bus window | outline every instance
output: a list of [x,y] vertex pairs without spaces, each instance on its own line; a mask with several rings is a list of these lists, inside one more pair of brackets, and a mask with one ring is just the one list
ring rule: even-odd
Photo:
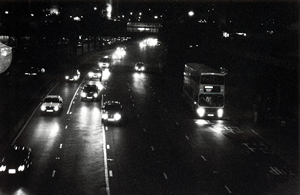
[[214,75],[201,75],[201,84],[213,84],[220,85],[224,85],[224,76]]
[[224,106],[224,96],[219,94],[200,94],[199,97],[199,106],[216,107],[220,107]]

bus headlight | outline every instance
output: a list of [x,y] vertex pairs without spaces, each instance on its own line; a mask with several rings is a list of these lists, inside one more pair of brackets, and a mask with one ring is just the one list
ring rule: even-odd
[[5,165],[1,165],[0,168],[0,172],[2,172],[6,170],[6,166]]
[[54,109],[54,111],[58,111],[59,110],[59,106],[55,106]]
[[203,117],[205,113],[205,109],[200,107],[200,108],[197,109],[197,112],[200,117]]
[[107,113],[103,113],[102,115],[102,119],[107,120],[108,118],[108,114]]
[[219,118],[223,117],[223,113],[224,113],[223,109],[218,109],[217,113]]
[[23,171],[25,170],[25,165],[21,165],[18,167],[18,171],[22,172]]
[[118,113],[117,112],[114,116],[114,119],[117,121],[121,119],[121,115]]
[[45,111],[46,110],[46,106],[44,105],[41,106],[41,111]]

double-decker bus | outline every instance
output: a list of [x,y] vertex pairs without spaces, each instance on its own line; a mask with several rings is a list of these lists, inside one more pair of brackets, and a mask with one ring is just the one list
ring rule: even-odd
[[200,118],[223,118],[224,113],[225,95],[225,74],[217,71],[212,68],[207,66],[203,64],[195,63],[186,63],[184,70],[184,75],[183,94],[188,100],[188,101],[196,111]]

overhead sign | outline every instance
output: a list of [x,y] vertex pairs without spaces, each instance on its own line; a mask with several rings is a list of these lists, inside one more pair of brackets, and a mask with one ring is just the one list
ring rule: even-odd
[[12,48],[0,42],[0,73],[2,73],[7,70],[11,63],[12,59]]

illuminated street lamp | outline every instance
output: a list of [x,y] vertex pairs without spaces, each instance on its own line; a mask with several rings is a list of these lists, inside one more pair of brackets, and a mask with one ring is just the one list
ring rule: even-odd
[[12,51],[11,47],[8,46],[0,42],[0,73],[2,73],[6,70],[7,70],[11,63],[12,59]]

